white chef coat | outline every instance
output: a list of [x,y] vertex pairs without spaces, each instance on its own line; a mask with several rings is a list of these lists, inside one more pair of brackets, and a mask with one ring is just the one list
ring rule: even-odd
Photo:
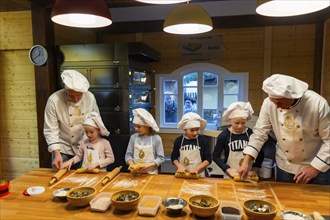
[[[62,89],[57,91],[50,96],[48,100],[45,108],[44,119],[44,134],[46,141],[48,145],[48,151],[51,152],[58,149],[62,153],[70,155],[75,155],[78,151],[79,146],[81,141],[86,138],[85,132],[81,121],[81,124],[77,124],[77,118],[73,115],[74,108],[67,103],[66,89]],[[94,95],[89,91],[84,93],[79,104],[80,111],[82,117],[88,113],[94,111],[100,113]]]
[[329,105],[325,99],[311,90],[307,90],[298,103],[290,109],[278,109],[275,104],[271,102],[269,98],[265,99],[261,108],[259,117],[251,135],[248,145],[243,152],[256,158],[261,149],[263,144],[267,139],[268,133],[273,130],[277,139],[276,152],[276,164],[283,170],[290,173],[295,174],[309,164],[321,172],[326,172],[330,166],[330,134]]

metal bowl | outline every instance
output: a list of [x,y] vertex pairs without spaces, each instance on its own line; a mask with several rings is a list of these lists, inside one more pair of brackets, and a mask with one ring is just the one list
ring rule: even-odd
[[67,195],[67,192],[72,188],[61,188],[53,192],[53,196],[62,200],[67,200],[66,193]]
[[162,205],[166,208],[168,214],[173,215],[180,215],[182,211],[182,210],[187,204],[187,203],[184,199],[175,197],[171,197],[167,198],[162,201]]
[[288,220],[299,217],[303,218],[305,220],[312,220],[312,217],[299,212],[290,210],[286,210],[281,213],[281,217],[285,220]]

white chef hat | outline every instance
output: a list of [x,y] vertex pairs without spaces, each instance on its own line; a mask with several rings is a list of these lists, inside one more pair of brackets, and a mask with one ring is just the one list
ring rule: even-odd
[[181,129],[198,128],[199,128],[202,130],[206,128],[207,122],[206,120],[200,117],[201,116],[197,114],[192,112],[189,112],[183,115],[181,120],[178,124],[178,128]]
[[290,76],[279,74],[274,74],[265,80],[264,80],[262,89],[272,98],[285,98],[294,99],[301,98],[308,88],[308,84],[300,80]]
[[62,74],[61,75],[62,80],[65,86],[65,88],[73,90],[79,92],[87,92],[90,86],[89,82],[88,81],[84,75],[75,70],[64,70]]
[[110,133],[105,126],[100,116],[97,112],[91,112],[86,115],[84,120],[83,125],[89,125],[100,129],[100,134],[103,136],[109,136]]
[[133,124],[137,124],[139,125],[151,127],[155,132],[158,132],[159,130],[159,128],[156,122],[151,114],[146,110],[142,108],[138,108],[133,110],[133,116],[134,116],[133,120]]
[[222,118],[223,121],[229,121],[229,119],[236,118],[245,118],[248,120],[250,120],[254,112],[252,107],[250,103],[248,102],[235,102],[230,105],[229,106],[227,110],[223,113]]

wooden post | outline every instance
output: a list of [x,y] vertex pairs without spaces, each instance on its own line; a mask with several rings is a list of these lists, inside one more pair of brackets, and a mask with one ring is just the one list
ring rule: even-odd
[[55,52],[54,29],[54,25],[50,18],[51,8],[48,8],[42,5],[42,1],[36,0],[32,0],[31,5],[33,33],[33,44],[38,44],[43,45],[47,49],[48,55],[48,60],[46,64],[40,67],[36,66],[35,69],[35,79],[36,93],[37,113],[38,136],[39,154],[39,167],[51,167],[51,156],[48,151],[48,147],[43,134],[44,118],[44,109],[49,96],[55,91],[56,86],[56,65]]

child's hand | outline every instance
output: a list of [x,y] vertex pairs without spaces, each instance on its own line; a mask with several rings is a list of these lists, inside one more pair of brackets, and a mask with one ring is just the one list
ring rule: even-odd
[[226,171],[228,175],[232,176],[230,177],[239,176],[239,173],[234,169],[230,168],[229,167]]
[[100,165],[97,163],[95,163],[90,165],[87,167],[88,172],[89,171],[93,171],[95,167],[96,168]]
[[257,172],[254,170],[252,170],[248,172],[248,177],[252,177],[257,176]]
[[181,166],[183,167],[179,167],[177,171],[179,173],[185,173],[186,171],[185,167]]
[[68,170],[71,166],[71,164],[72,166],[74,161],[70,159],[71,160],[65,161],[67,162],[62,163],[62,165],[60,169],[63,169],[68,168]]

